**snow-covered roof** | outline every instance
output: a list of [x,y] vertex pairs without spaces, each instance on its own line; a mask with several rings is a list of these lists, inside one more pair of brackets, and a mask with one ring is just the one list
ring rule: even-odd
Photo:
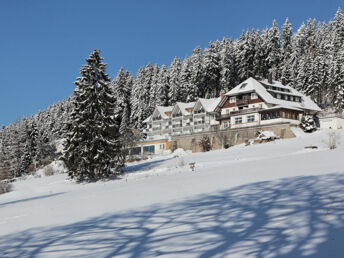
[[184,102],[177,102],[173,109],[174,111],[177,106],[179,108],[182,114],[182,115],[186,116],[184,115],[190,115],[192,114],[192,110],[194,107],[196,102],[182,103]]
[[150,122],[150,121],[152,117],[152,115],[148,117],[143,121],[143,123],[147,123]]
[[289,106],[279,105],[277,105],[275,106],[261,110],[261,111],[265,111],[279,109],[286,109],[298,111],[304,111],[301,109]]
[[[251,92],[256,92],[266,103],[271,104],[291,107],[298,108],[305,110],[321,111],[321,109],[308,97],[299,92],[288,85],[284,85],[278,81],[274,81],[270,84],[267,80],[259,81],[251,77],[250,77],[227,93],[224,95],[228,96],[228,97]],[[302,101],[300,102],[296,102],[279,99],[274,97],[269,93],[267,88],[262,85],[272,86],[285,89],[287,92],[278,91],[279,93],[284,94],[292,95],[296,96],[301,97]]]
[[206,112],[214,112],[216,108],[220,102],[221,101],[221,97],[217,97],[219,98],[204,99],[206,98],[199,98],[197,102],[199,102],[203,107]]
[[171,113],[173,109],[173,106],[166,106],[168,107],[162,106],[157,106],[156,108],[157,110],[160,114],[163,120],[164,119],[168,119],[169,117],[169,113]]

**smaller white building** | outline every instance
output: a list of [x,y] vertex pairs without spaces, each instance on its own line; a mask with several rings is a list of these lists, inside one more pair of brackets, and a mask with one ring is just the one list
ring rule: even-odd
[[319,120],[320,128],[325,129],[343,129],[344,127],[344,117],[342,114],[334,113],[332,114],[323,114],[319,116]]

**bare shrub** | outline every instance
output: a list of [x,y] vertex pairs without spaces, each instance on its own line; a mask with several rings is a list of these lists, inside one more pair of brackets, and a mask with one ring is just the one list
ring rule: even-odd
[[0,181],[3,180],[11,178],[10,172],[8,168],[1,168],[0,171]]
[[182,158],[180,158],[179,165],[179,167],[184,167],[185,165],[184,159]]
[[51,176],[55,174],[55,171],[53,167],[49,165],[45,167],[44,166],[43,173],[45,176]]
[[204,153],[205,152],[210,151],[211,149],[211,145],[210,140],[208,136],[203,136],[199,142],[199,144],[201,147]]
[[6,182],[0,182],[0,194],[3,194],[11,191],[12,189],[12,185]]
[[337,148],[337,147],[339,143],[340,138],[339,134],[334,131],[330,131],[328,134],[328,138],[327,142],[328,148],[332,150],[333,149]]

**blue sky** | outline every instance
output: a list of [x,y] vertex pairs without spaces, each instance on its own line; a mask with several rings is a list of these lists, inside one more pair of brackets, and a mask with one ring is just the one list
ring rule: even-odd
[[94,48],[100,48],[108,66],[108,72],[112,79],[122,66],[136,74],[139,67],[148,63],[169,64],[176,55],[184,59],[185,54],[190,54],[195,46],[206,47],[210,40],[222,39],[224,35],[236,38],[241,34],[242,29],[251,28],[263,28],[271,25],[273,18],[281,26],[287,16],[296,30],[301,23],[309,18],[315,18],[320,21],[332,19],[339,5],[343,10],[344,1],[334,0],[296,0],[280,1],[272,0],[256,1],[252,0],[228,1],[215,0],[211,1],[195,0],[128,0],[124,1],[86,0],[35,0],[1,0],[0,5],[0,48],[2,52],[0,59],[0,125],[6,125],[24,116],[29,116],[72,94],[74,87],[73,83],[84,60]]

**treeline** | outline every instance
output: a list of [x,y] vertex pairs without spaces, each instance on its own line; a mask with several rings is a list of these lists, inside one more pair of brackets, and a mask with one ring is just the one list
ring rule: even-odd
[[64,137],[64,126],[68,119],[72,107],[69,99],[52,105],[46,110],[27,118],[23,118],[0,130],[0,180],[10,178],[17,177],[27,173],[32,172],[38,168],[49,163],[59,155],[56,151],[56,141]]
[[[169,66],[149,64],[140,68],[135,78],[130,72],[121,68],[119,72],[111,82],[112,92],[116,100],[116,113],[121,115],[121,123],[120,127],[122,132],[130,128],[142,129],[144,120],[152,113],[156,105],[172,105],[179,101],[193,101],[199,97],[209,98],[217,96],[222,92],[228,91],[241,82],[251,76],[266,78],[270,72],[275,80],[279,80],[307,94],[319,105],[324,108],[330,108],[341,113],[344,105],[344,25],[342,12],[339,8],[333,19],[328,22],[320,22],[315,19],[310,19],[293,33],[292,25],[287,18],[280,30],[275,20],[270,28],[243,31],[239,39],[225,38],[221,41],[210,42],[208,48],[204,49],[197,47],[193,50],[191,55],[185,57],[183,61],[177,56]],[[56,104],[63,111],[55,111],[65,115],[55,116],[54,122],[50,122],[50,127],[45,125],[45,119],[38,119],[38,115],[22,120],[4,128],[1,132],[0,157],[0,165],[2,170],[10,166],[10,172],[12,176],[25,172],[12,167],[22,167],[12,157],[16,156],[17,161],[24,159],[25,146],[30,134],[32,124],[37,124],[39,134],[47,136],[49,144],[60,137],[64,137],[64,124],[68,119],[68,110],[65,106],[71,105],[69,100]],[[37,153],[32,160],[38,165],[42,162]],[[29,128],[28,132],[21,128]]]

